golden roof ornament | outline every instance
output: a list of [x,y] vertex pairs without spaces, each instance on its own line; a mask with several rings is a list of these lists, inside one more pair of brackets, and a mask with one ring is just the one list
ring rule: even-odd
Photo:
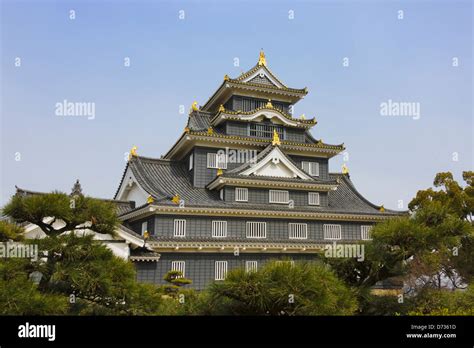
[[185,133],[189,133],[190,132],[190,128],[189,127],[185,127],[184,131]]
[[226,73],[224,76],[224,81],[228,81],[230,78]]
[[280,139],[277,131],[276,130],[275,128],[274,130],[272,144],[273,146],[277,146],[281,145]]
[[349,174],[349,170],[345,163],[342,165],[342,174]]
[[149,239],[150,235],[148,231],[146,231],[148,230],[144,231],[143,236],[145,240]]
[[224,112],[225,110],[224,106],[221,104],[218,110],[220,112]]
[[271,102],[271,99],[269,99],[266,105],[266,108],[273,108],[273,106]]
[[147,204],[152,204],[154,202],[154,198],[150,195],[151,196],[148,196],[147,200]]
[[207,130],[207,134],[209,135],[213,135],[214,133],[212,126],[211,128],[210,126]]
[[132,157],[136,157],[138,156],[137,153],[137,146],[133,146],[131,150],[130,149],[129,158],[130,160]]
[[301,120],[305,120],[306,118],[304,113],[302,114],[301,114],[300,118]]
[[172,197],[171,201],[176,204],[179,204],[180,202],[180,198],[179,194],[174,194],[176,195]]
[[198,103],[199,102],[195,101],[192,103],[191,110],[194,111],[199,111]]
[[259,54],[259,58],[258,63],[259,66],[266,66],[267,64],[266,65],[266,60],[265,55],[263,50],[261,50]]
[[385,212],[385,209],[383,205],[381,205],[379,209],[380,212]]
[[221,176],[223,174],[223,170],[220,168],[218,168],[217,171],[217,176]]

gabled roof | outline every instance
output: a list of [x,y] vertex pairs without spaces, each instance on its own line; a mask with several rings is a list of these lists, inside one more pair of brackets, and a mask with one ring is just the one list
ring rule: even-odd
[[187,127],[191,130],[198,131],[202,131],[206,130],[211,126],[211,122],[212,114],[208,112],[200,111],[201,110],[197,111],[194,111],[189,114],[188,121],[186,127]]
[[[334,173],[330,175],[330,180],[319,180],[314,178],[310,180],[296,179],[284,179],[288,182],[307,183],[336,186],[336,190],[328,190],[328,206],[295,207],[291,209],[284,205],[254,204],[224,201],[219,198],[218,192],[203,188],[193,187],[191,175],[184,162],[150,158],[138,156],[132,157],[128,165],[136,176],[141,186],[156,199],[153,203],[146,204],[122,215],[124,221],[137,215],[150,214],[159,207],[166,207],[166,209],[178,209],[179,214],[186,214],[186,208],[198,209],[204,213],[209,209],[217,210],[222,209],[237,213],[243,210],[250,211],[282,211],[307,213],[350,214],[358,214],[374,216],[392,216],[406,213],[387,209],[381,212],[380,207],[368,201],[357,191],[347,174]],[[242,166],[224,173],[222,177],[240,176],[239,173],[250,167]],[[185,209],[180,209],[170,198],[177,194],[185,203]],[[269,145],[259,157],[263,158],[271,152],[274,147]],[[261,177],[261,179],[268,181],[273,180],[282,182],[281,178],[273,178]],[[174,214],[171,210],[168,214]],[[160,192],[160,196],[155,195]]]
[[276,77],[266,65],[261,65],[257,63],[256,65],[246,72],[241,74],[236,78],[231,80],[242,82],[258,84],[269,85],[280,88],[288,88],[281,80]]
[[219,196],[214,192],[210,192],[202,188],[197,188],[192,185],[192,179],[186,166],[183,162],[161,159],[150,158],[141,156],[133,156],[128,162],[118,189],[116,195],[117,196],[121,186],[125,184],[125,174],[129,168],[137,181],[139,186],[152,197],[157,202],[165,202],[171,204],[171,200],[176,194],[185,201],[185,204],[194,204],[200,202],[206,202],[211,203],[217,201]]
[[[217,189],[228,184],[231,186],[239,185],[239,186],[296,189],[307,189],[327,191],[337,188],[337,180],[323,180],[312,176],[301,168],[277,146],[270,144],[264,150],[259,153],[253,161],[248,161],[233,169],[225,171],[223,174],[217,177],[206,186],[210,189]],[[271,165],[275,169],[272,171],[260,171],[267,165]],[[281,175],[274,175],[279,173],[279,166],[285,167],[280,170]]]
[[[301,89],[287,87],[281,80],[274,75],[268,67],[264,58],[264,62],[260,59],[256,65],[246,72],[241,74],[236,78],[231,78],[227,75],[224,76],[224,80],[213,95],[211,96],[201,109],[204,111],[216,111],[220,104],[224,104],[233,93],[237,91],[237,94],[243,94],[250,92],[253,94],[257,92],[261,94],[261,97],[271,99],[273,98],[292,103],[295,103],[305,96],[308,92],[306,87]],[[263,52],[261,52],[261,57]]]
[[248,112],[226,110],[222,106],[211,120],[211,124],[216,125],[225,120],[242,121],[247,122],[251,121],[255,122],[264,119],[270,119],[273,123],[276,118],[276,123],[291,127],[310,129],[312,127],[317,123],[315,118],[309,119],[301,119],[294,118],[290,115],[278,109],[273,107],[271,103],[266,106],[260,107]]
[[311,176],[302,169],[298,168],[298,166],[285,154],[281,150],[278,146],[270,144],[262,151],[258,154],[253,164],[248,162],[234,169],[227,172],[229,174],[237,174],[241,176],[257,175],[266,176],[262,174],[258,175],[258,170],[269,164],[272,162],[275,167],[284,166],[291,171],[292,176],[276,176],[282,178],[297,178],[305,180],[314,180]]

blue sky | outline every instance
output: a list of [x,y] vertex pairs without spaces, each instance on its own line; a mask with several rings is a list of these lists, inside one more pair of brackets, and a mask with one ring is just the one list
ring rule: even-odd
[[[470,1],[117,1],[18,1],[2,0],[1,5],[1,170],[0,203],[4,204],[15,191],[14,186],[40,191],[62,190],[69,192],[76,178],[80,179],[85,193],[97,197],[112,198],[125,167],[124,154],[135,144],[140,155],[159,158],[175,142],[185,126],[187,115],[179,114],[179,106],[184,104],[187,111],[194,99],[203,105],[228,73],[232,78],[256,64],[260,48],[264,49],[270,69],[289,86],[297,88],[308,87],[310,93],[294,107],[296,115],[316,116],[318,123],[312,135],[332,144],[346,143],[351,177],[359,191],[374,203],[397,209],[399,199],[406,205],[418,190],[431,186],[435,172],[452,171],[459,180],[462,170],[473,170],[472,5]],[[380,104],[389,100],[420,103],[421,118],[380,116]],[[76,102],[95,102],[96,118],[55,116],[55,104],[64,100]],[[341,171],[342,156],[330,160],[330,171]],[[130,67],[124,67],[124,57],[130,57]],[[16,57],[21,58],[21,67],[14,66]],[[349,66],[343,67],[343,57],[349,58]],[[234,57],[239,58],[240,67],[234,67]],[[74,10],[77,18],[70,20],[70,10]],[[453,57],[457,57],[459,65],[453,68]],[[185,20],[179,19],[180,10],[184,10]],[[289,19],[289,11],[294,11],[294,19]],[[399,19],[399,10],[403,10],[403,19]]]

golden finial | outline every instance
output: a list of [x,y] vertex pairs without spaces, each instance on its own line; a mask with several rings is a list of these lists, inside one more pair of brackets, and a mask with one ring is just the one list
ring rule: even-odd
[[225,110],[224,106],[221,104],[218,110],[220,112],[224,112]]
[[147,200],[147,204],[152,204],[154,202],[154,198],[150,195],[151,196],[148,196]]
[[301,120],[305,120],[306,118],[305,119],[305,114],[303,113],[300,117]]
[[269,99],[266,105],[266,108],[273,108],[273,106],[271,102],[271,99]]
[[323,145],[323,142],[322,138],[318,140],[318,145]]
[[207,130],[207,134],[209,135],[213,135],[214,133],[212,126],[211,128],[210,126]]
[[133,158],[131,157],[135,157],[139,156],[137,154],[137,147],[135,146],[134,145],[130,151],[129,155],[129,159]]
[[218,168],[217,171],[217,176],[221,176],[223,174],[223,170],[220,168]]
[[228,81],[230,78],[226,73],[224,76],[224,81]]
[[342,174],[349,174],[349,170],[345,163],[342,165]]
[[149,239],[150,235],[148,231],[146,231],[148,230],[144,231],[143,236],[145,240]]
[[185,127],[184,131],[185,133],[189,133],[190,132],[190,128],[189,127]]
[[274,130],[272,144],[274,146],[281,145],[280,139],[277,131],[276,130],[275,128]]
[[197,101],[195,101],[192,103],[191,110],[194,111],[199,111],[199,109]]
[[265,55],[263,51],[264,50],[261,50],[259,55],[259,59],[258,64],[260,66],[266,66],[266,60]]
[[178,194],[174,194],[176,195],[172,197],[172,202],[176,204],[179,204],[180,202],[180,196]]
[[385,209],[383,205],[381,205],[379,209],[380,212],[385,212]]

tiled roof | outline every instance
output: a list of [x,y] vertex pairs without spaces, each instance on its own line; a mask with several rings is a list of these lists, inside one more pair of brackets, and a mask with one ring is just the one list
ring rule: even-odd
[[148,250],[148,249],[141,247],[137,247],[139,248],[131,249],[130,254],[130,260],[133,261],[158,261],[160,257],[160,254],[156,252]]
[[191,177],[184,163],[175,161],[160,159],[155,159],[138,156],[132,158],[129,162],[132,171],[141,187],[157,200],[169,200],[177,194],[188,204],[192,205],[202,202],[209,204],[214,204],[219,201],[218,194],[202,188],[193,187],[191,181]]
[[330,178],[337,180],[338,177],[341,183],[336,191],[329,191],[329,209],[344,210],[344,211],[361,212],[373,214],[400,214],[405,212],[396,211],[387,209],[382,213],[380,207],[370,202],[358,192],[354,185],[347,174],[335,173],[330,173]]
[[200,111],[193,111],[189,116],[187,126],[190,130],[197,131],[201,131],[206,130],[210,127],[212,114],[208,112]]
[[329,207],[298,207],[290,208],[286,205],[256,204],[251,204],[243,202],[227,202],[220,200],[218,193],[204,188],[193,187],[190,174],[184,162],[149,158],[137,156],[132,158],[129,165],[143,189],[155,198],[155,205],[176,205],[170,199],[177,194],[184,200],[186,206],[198,207],[221,208],[288,211],[305,212],[349,213],[358,214],[395,215],[402,213],[386,209],[384,213],[379,210],[380,207],[369,202],[356,190],[348,175],[338,174],[330,174],[330,183],[335,182],[339,177],[339,184],[337,190],[329,192]]

